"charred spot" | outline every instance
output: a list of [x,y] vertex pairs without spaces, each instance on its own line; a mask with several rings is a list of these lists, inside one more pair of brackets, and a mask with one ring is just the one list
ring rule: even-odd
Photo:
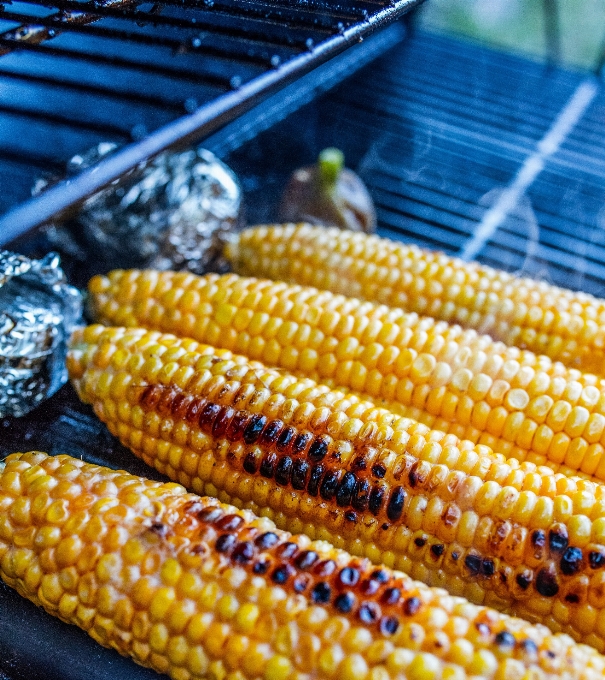
[[376,463],[378,464],[373,465],[371,470],[373,475],[378,478],[381,479],[385,477],[387,471],[385,466],[381,463]]
[[605,565],[605,555],[599,552],[595,551],[591,551],[589,554],[589,564],[592,569],[596,569],[600,568]]
[[495,636],[494,640],[496,645],[500,647],[507,648],[514,648],[516,642],[513,635],[507,631],[501,631]]
[[275,470],[275,465],[277,461],[277,455],[271,452],[262,459],[259,470],[261,475],[267,478],[272,478]]
[[312,496],[317,496],[319,489],[319,485],[321,478],[324,473],[325,469],[321,464],[312,467],[308,484],[307,488],[307,492]]
[[234,546],[236,542],[236,536],[233,534],[222,534],[217,540],[215,546],[216,550],[221,553],[226,553],[230,551]]
[[492,576],[495,572],[495,566],[493,560],[487,558],[482,560],[481,570],[484,575],[488,576]]
[[354,586],[358,583],[360,575],[358,570],[352,567],[346,567],[341,570],[339,574],[338,579],[339,584],[346,587],[350,587]]
[[364,512],[367,510],[369,499],[369,494],[370,484],[365,480],[359,480],[351,500],[352,507],[359,512]]
[[292,446],[292,451],[293,455],[299,455],[303,454],[308,446],[312,439],[312,435],[309,433],[301,433],[296,437]]
[[525,639],[519,642],[519,646],[523,651],[525,653],[531,655],[537,655],[538,651],[538,647],[531,639]]
[[546,597],[553,597],[559,592],[559,586],[557,582],[555,573],[547,569],[541,569],[538,573],[536,580],[536,588],[538,593]]
[[267,532],[262,534],[255,539],[255,544],[259,549],[264,550],[269,549],[274,546],[279,542],[279,538],[275,533],[271,532]]
[[477,622],[475,626],[480,635],[487,637],[491,634],[491,630],[489,626],[485,623],[481,622]]
[[551,529],[549,533],[549,547],[552,552],[560,553],[566,550],[568,546],[568,534],[564,525],[560,525],[555,529]]
[[293,460],[288,456],[284,456],[286,457],[281,458],[277,466],[275,473],[275,479],[278,484],[285,486],[289,484],[293,467]]
[[161,387],[157,385],[148,385],[143,391],[139,398],[139,404],[144,408],[148,410],[154,409],[161,397],[163,391]]
[[308,457],[313,461],[318,462],[322,460],[326,455],[328,451],[329,445],[328,440],[322,436],[318,436],[320,437],[315,437],[309,449],[308,453]]
[[317,561],[320,557],[313,551],[302,551],[298,556],[295,561],[296,565],[302,570],[306,570],[312,567]]
[[465,559],[465,565],[469,570],[473,576],[479,574],[482,564],[481,558],[479,556],[472,554],[468,554]]
[[320,582],[312,589],[311,594],[311,599],[314,603],[321,604],[325,604],[329,603],[331,596],[331,589],[329,585],[324,582]]
[[255,574],[262,575],[266,573],[269,569],[272,564],[268,561],[260,561],[255,563],[253,567],[253,573]]
[[258,470],[258,460],[254,453],[250,452],[245,456],[243,464],[243,469],[250,474],[255,474]]
[[210,430],[215,420],[218,416],[221,410],[221,406],[217,404],[213,403],[207,403],[202,410],[199,416],[198,422],[201,429]]
[[433,544],[430,549],[432,554],[436,557],[440,557],[444,553],[445,549],[444,545],[440,544]]
[[452,505],[448,505],[442,514],[441,518],[443,523],[447,527],[453,527],[460,517],[460,513],[459,509]]
[[421,481],[418,472],[419,462],[417,461],[412,467],[408,475],[409,483],[412,488],[416,487],[419,482]]
[[276,446],[278,451],[282,452],[286,452],[290,446],[296,436],[297,432],[294,428],[290,427],[286,427],[278,437]]
[[226,431],[226,436],[231,442],[236,442],[242,439],[244,430],[248,422],[248,415],[243,411],[237,411],[233,417]]
[[334,602],[334,606],[340,613],[347,614],[351,612],[355,604],[355,598],[353,594],[347,592],[341,594],[337,596]]
[[314,571],[318,576],[323,577],[327,577],[333,574],[337,567],[336,563],[332,560],[324,560],[316,565]]
[[377,569],[370,575],[370,579],[379,583],[384,584],[389,581],[389,574],[385,571],[381,569]]
[[357,520],[357,516],[355,512],[351,511],[347,511],[344,516],[345,516],[345,520],[349,521],[350,522],[356,522]]
[[308,576],[302,575],[294,580],[292,585],[295,592],[300,593],[304,592],[310,584],[310,579]]
[[283,565],[276,568],[271,574],[271,580],[275,583],[280,585],[286,583],[290,576],[293,575],[294,571],[290,565]]
[[581,549],[574,547],[570,547],[565,550],[560,562],[560,568],[562,573],[566,575],[572,575],[577,573],[581,569],[583,557],[583,554]]
[[406,495],[404,490],[401,486],[397,486],[392,490],[387,506],[387,515],[388,519],[394,522],[400,519],[402,514]]
[[309,465],[303,460],[297,458],[294,462],[291,475],[291,483],[293,488],[297,490],[304,490],[307,484],[307,477],[309,469]]
[[373,487],[370,494],[368,506],[370,511],[373,515],[378,515],[381,509],[384,499],[385,491],[383,487],[378,485]]
[[507,576],[505,572],[503,571],[501,571],[499,575],[500,575],[500,581],[503,583],[507,583]]
[[394,605],[399,602],[401,595],[401,591],[397,588],[389,588],[384,591],[382,597],[382,601],[387,605]]
[[336,498],[337,504],[341,507],[346,507],[351,504],[352,496],[357,484],[357,478],[352,472],[346,472],[336,490]]
[[171,411],[173,401],[177,394],[176,390],[174,388],[166,387],[161,388],[162,392],[160,399],[156,406],[156,409],[159,414],[164,415],[169,414]]
[[189,423],[194,424],[198,424],[201,411],[207,403],[206,400],[200,399],[194,399],[188,408],[185,418]]
[[579,603],[580,599],[578,594],[573,593],[569,593],[564,598],[566,602],[570,603],[575,604]]
[[351,465],[352,469],[359,471],[364,471],[367,467],[367,461],[364,455],[358,455],[353,461]]
[[384,635],[394,635],[397,631],[399,627],[399,622],[397,618],[391,616],[387,617],[383,617],[380,622],[380,632]]
[[363,623],[368,624],[372,624],[376,622],[380,617],[381,611],[378,605],[372,602],[363,602],[358,611],[358,617]]
[[381,525],[381,529],[384,531],[386,531],[390,528],[390,524],[386,523],[384,523]]
[[556,654],[554,651],[550,650],[546,650],[545,655],[551,659],[552,659],[556,658]]
[[198,517],[200,520],[206,523],[210,523],[210,524],[215,522],[224,515],[223,511],[219,508],[213,507],[207,507],[199,512]]
[[532,581],[532,574],[527,572],[522,572],[516,576],[516,582],[519,587],[523,590],[527,590],[530,585]]
[[235,413],[234,409],[227,407],[222,407],[213,423],[211,432],[213,436],[218,438],[223,436],[226,432],[229,424]]
[[192,397],[188,396],[181,392],[178,392],[174,397],[171,404],[170,409],[171,414],[176,418],[180,420],[185,418],[188,409],[192,401]]
[[366,580],[362,581],[359,587],[360,591],[365,595],[369,596],[374,595],[378,592],[381,586],[379,582],[370,578]]
[[325,475],[322,482],[320,486],[320,495],[324,500],[329,501],[333,499],[336,493],[338,485],[339,477],[339,473],[334,471],[328,471]]
[[414,539],[414,543],[417,547],[421,548],[425,546],[427,541],[426,542],[426,538],[422,537],[418,537]]
[[246,541],[238,544],[233,551],[232,556],[232,560],[238,563],[244,564],[250,562],[254,556],[254,548],[251,542]]
[[221,531],[234,531],[240,528],[244,523],[244,519],[240,516],[236,514],[229,514],[220,519],[217,523],[217,529]]
[[204,506],[198,501],[188,501],[183,507],[183,511],[189,514],[193,514],[199,517],[199,516],[204,510]]
[[276,555],[283,559],[289,559],[293,557],[298,551],[298,547],[296,543],[292,542],[284,542],[276,551]]
[[543,548],[546,544],[546,536],[543,530],[535,530],[531,536],[531,541],[532,545],[536,548]]
[[460,553],[456,552],[458,551],[453,551],[451,555],[453,561],[457,561],[460,557]]
[[270,445],[274,445],[276,442],[280,432],[284,426],[283,422],[279,420],[272,420],[267,424],[262,433],[259,440],[260,444]]
[[168,525],[161,523],[157,522],[152,524],[148,529],[157,536],[163,538],[167,536],[170,530]]
[[264,428],[266,423],[266,417],[262,415],[256,415],[252,416],[244,430],[243,435],[244,442],[250,445],[256,443]]
[[403,610],[406,615],[411,616],[417,614],[420,609],[421,605],[421,600],[416,597],[410,597],[405,600],[403,604]]

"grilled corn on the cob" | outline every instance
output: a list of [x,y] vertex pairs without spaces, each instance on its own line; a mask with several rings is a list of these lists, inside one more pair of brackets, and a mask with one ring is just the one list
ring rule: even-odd
[[413,581],[400,573],[373,567],[368,562],[308,539],[276,530],[269,520],[187,493],[179,485],[158,483],[70,458],[34,452],[11,455],[0,467],[0,575],[11,587],[52,614],[87,631],[98,642],[178,680],[213,679],[305,680],[315,678],[346,680],[463,680],[467,678],[510,680],[514,678],[596,680],[605,674],[605,658],[586,646],[574,644],[569,637],[551,634],[546,628],[505,616]]
[[572,367],[605,376],[605,302],[585,293],[575,292],[487,267],[474,262],[468,263],[438,252],[431,252],[410,244],[404,244],[373,236],[301,224],[258,226],[243,232],[228,246],[227,254],[236,272],[247,276],[264,276],[316,287],[394,306],[472,328],[503,341],[561,361]]
[[457,446],[454,438],[345,395],[221,351],[199,346],[194,341],[142,330],[93,326],[75,333],[68,359],[69,374],[78,392],[121,441],[146,462],[186,487],[271,517],[281,528],[326,540],[353,553],[402,570],[423,581],[485,604],[546,623],[553,631],[565,631],[603,651],[605,647],[605,486],[495,456],[486,446]]
[[445,432],[485,445],[514,459],[552,465],[554,469],[573,470],[605,480],[605,382],[542,356],[510,347],[473,332],[412,314],[315,289],[229,275],[197,277],[191,274],[132,270],[112,272],[108,277],[95,277],[90,284],[92,307],[98,319],[112,325],[143,326],[181,335],[247,355],[334,386],[360,391],[385,407]]

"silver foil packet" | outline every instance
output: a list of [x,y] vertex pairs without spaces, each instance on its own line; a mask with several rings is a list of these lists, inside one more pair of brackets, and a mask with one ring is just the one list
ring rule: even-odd
[[[85,240],[85,248],[91,255],[103,257],[109,267],[145,267],[186,270],[196,273],[227,270],[227,264],[222,255],[223,247],[230,233],[241,225],[242,192],[235,174],[209,150],[194,149],[178,153],[165,153],[136,167],[119,180],[87,199],[76,219],[76,228]],[[118,148],[114,143],[101,143],[86,153],[72,157],[67,168],[69,177],[88,167]],[[33,190],[40,191],[40,185]]]
[[82,297],[79,291],[66,283],[58,255],[51,253],[39,260],[32,260],[22,255],[0,250],[0,417],[24,415],[33,409],[42,401],[58,390],[68,380],[65,364],[68,340],[74,327],[82,322]]

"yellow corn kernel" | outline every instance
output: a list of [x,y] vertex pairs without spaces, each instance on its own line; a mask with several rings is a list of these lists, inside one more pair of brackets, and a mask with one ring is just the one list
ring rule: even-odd
[[[143,331],[109,328],[94,337],[97,344],[111,344],[117,335],[122,351],[141,352],[141,346],[161,346],[160,361],[198,366],[201,372],[212,370],[213,378],[202,384],[194,372],[189,386],[144,382],[136,372],[131,376],[138,393],[130,421],[116,423],[117,409],[104,411],[103,418],[133,452],[165,474],[193,488],[254,509],[288,529],[297,529],[385,565],[396,565],[419,578],[475,600],[516,612],[539,611],[549,616],[555,604],[568,608],[570,579],[591,573],[590,559],[599,561],[601,547],[588,545],[602,534],[599,520],[605,517],[605,486],[495,454],[486,446],[458,439],[377,407],[355,395],[338,392],[232,354],[171,336]],[[239,597],[214,583],[192,583],[198,603],[216,614],[216,624],[228,624],[245,636],[258,628],[275,631],[279,622],[261,617],[263,607],[283,599],[283,590],[262,591],[255,602],[261,610],[245,609]],[[181,595],[183,573],[172,559],[163,564],[161,588],[152,590],[142,578],[135,586],[135,596],[149,609],[153,622],[165,620],[184,630],[182,616],[174,603]],[[97,407],[96,383],[86,378],[99,368],[77,332],[70,353],[75,388],[83,399]],[[114,526],[103,535],[105,549],[119,549],[124,565],[139,565],[143,574],[156,568],[146,557],[147,543],[143,537],[132,538]],[[122,509],[104,498],[93,506],[103,513],[89,520],[95,532],[83,531],[89,541],[100,535],[106,520],[127,521]],[[107,584],[122,565],[99,560],[98,578]],[[15,501],[11,511],[23,524],[33,521],[29,504]],[[52,534],[39,539],[47,545],[43,564],[56,559]],[[47,499],[49,483],[32,477],[29,487]],[[341,660],[337,652],[322,659],[335,674]],[[68,520],[66,499],[56,517],[77,527],[77,518]],[[39,516],[54,522],[53,503]],[[351,654],[363,645],[359,639],[349,651],[346,634],[343,646]],[[578,637],[571,618],[562,629]],[[23,487],[12,478],[9,495]],[[62,480],[52,491],[66,495]],[[103,370],[111,375],[115,369],[110,365]],[[72,557],[63,558],[67,568]]]

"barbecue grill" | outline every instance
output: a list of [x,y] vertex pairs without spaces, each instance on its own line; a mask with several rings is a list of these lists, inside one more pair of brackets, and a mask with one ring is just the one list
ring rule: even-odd
[[[157,4],[125,0],[20,0],[0,8],[0,213],[0,243],[30,253],[43,252],[48,245],[40,225],[72,215],[82,200],[139,163],[167,149],[179,149],[200,141],[237,171],[245,191],[249,223],[273,220],[279,195],[291,170],[312,160],[321,148],[336,144],[365,181],[376,203],[380,233],[600,295],[605,287],[605,137],[603,130],[605,99],[597,75],[554,67],[453,38],[423,33],[399,19],[420,0],[365,0],[353,3],[210,0],[171,0]],[[154,678],[156,674],[98,646],[80,630],[62,624],[0,584],[0,680]],[[155,474],[120,447],[67,386],[28,417],[1,421],[1,453],[29,448],[66,453],[149,476]],[[32,199],[32,185],[43,173],[63,174],[67,159],[101,141],[116,141],[121,151]]]

